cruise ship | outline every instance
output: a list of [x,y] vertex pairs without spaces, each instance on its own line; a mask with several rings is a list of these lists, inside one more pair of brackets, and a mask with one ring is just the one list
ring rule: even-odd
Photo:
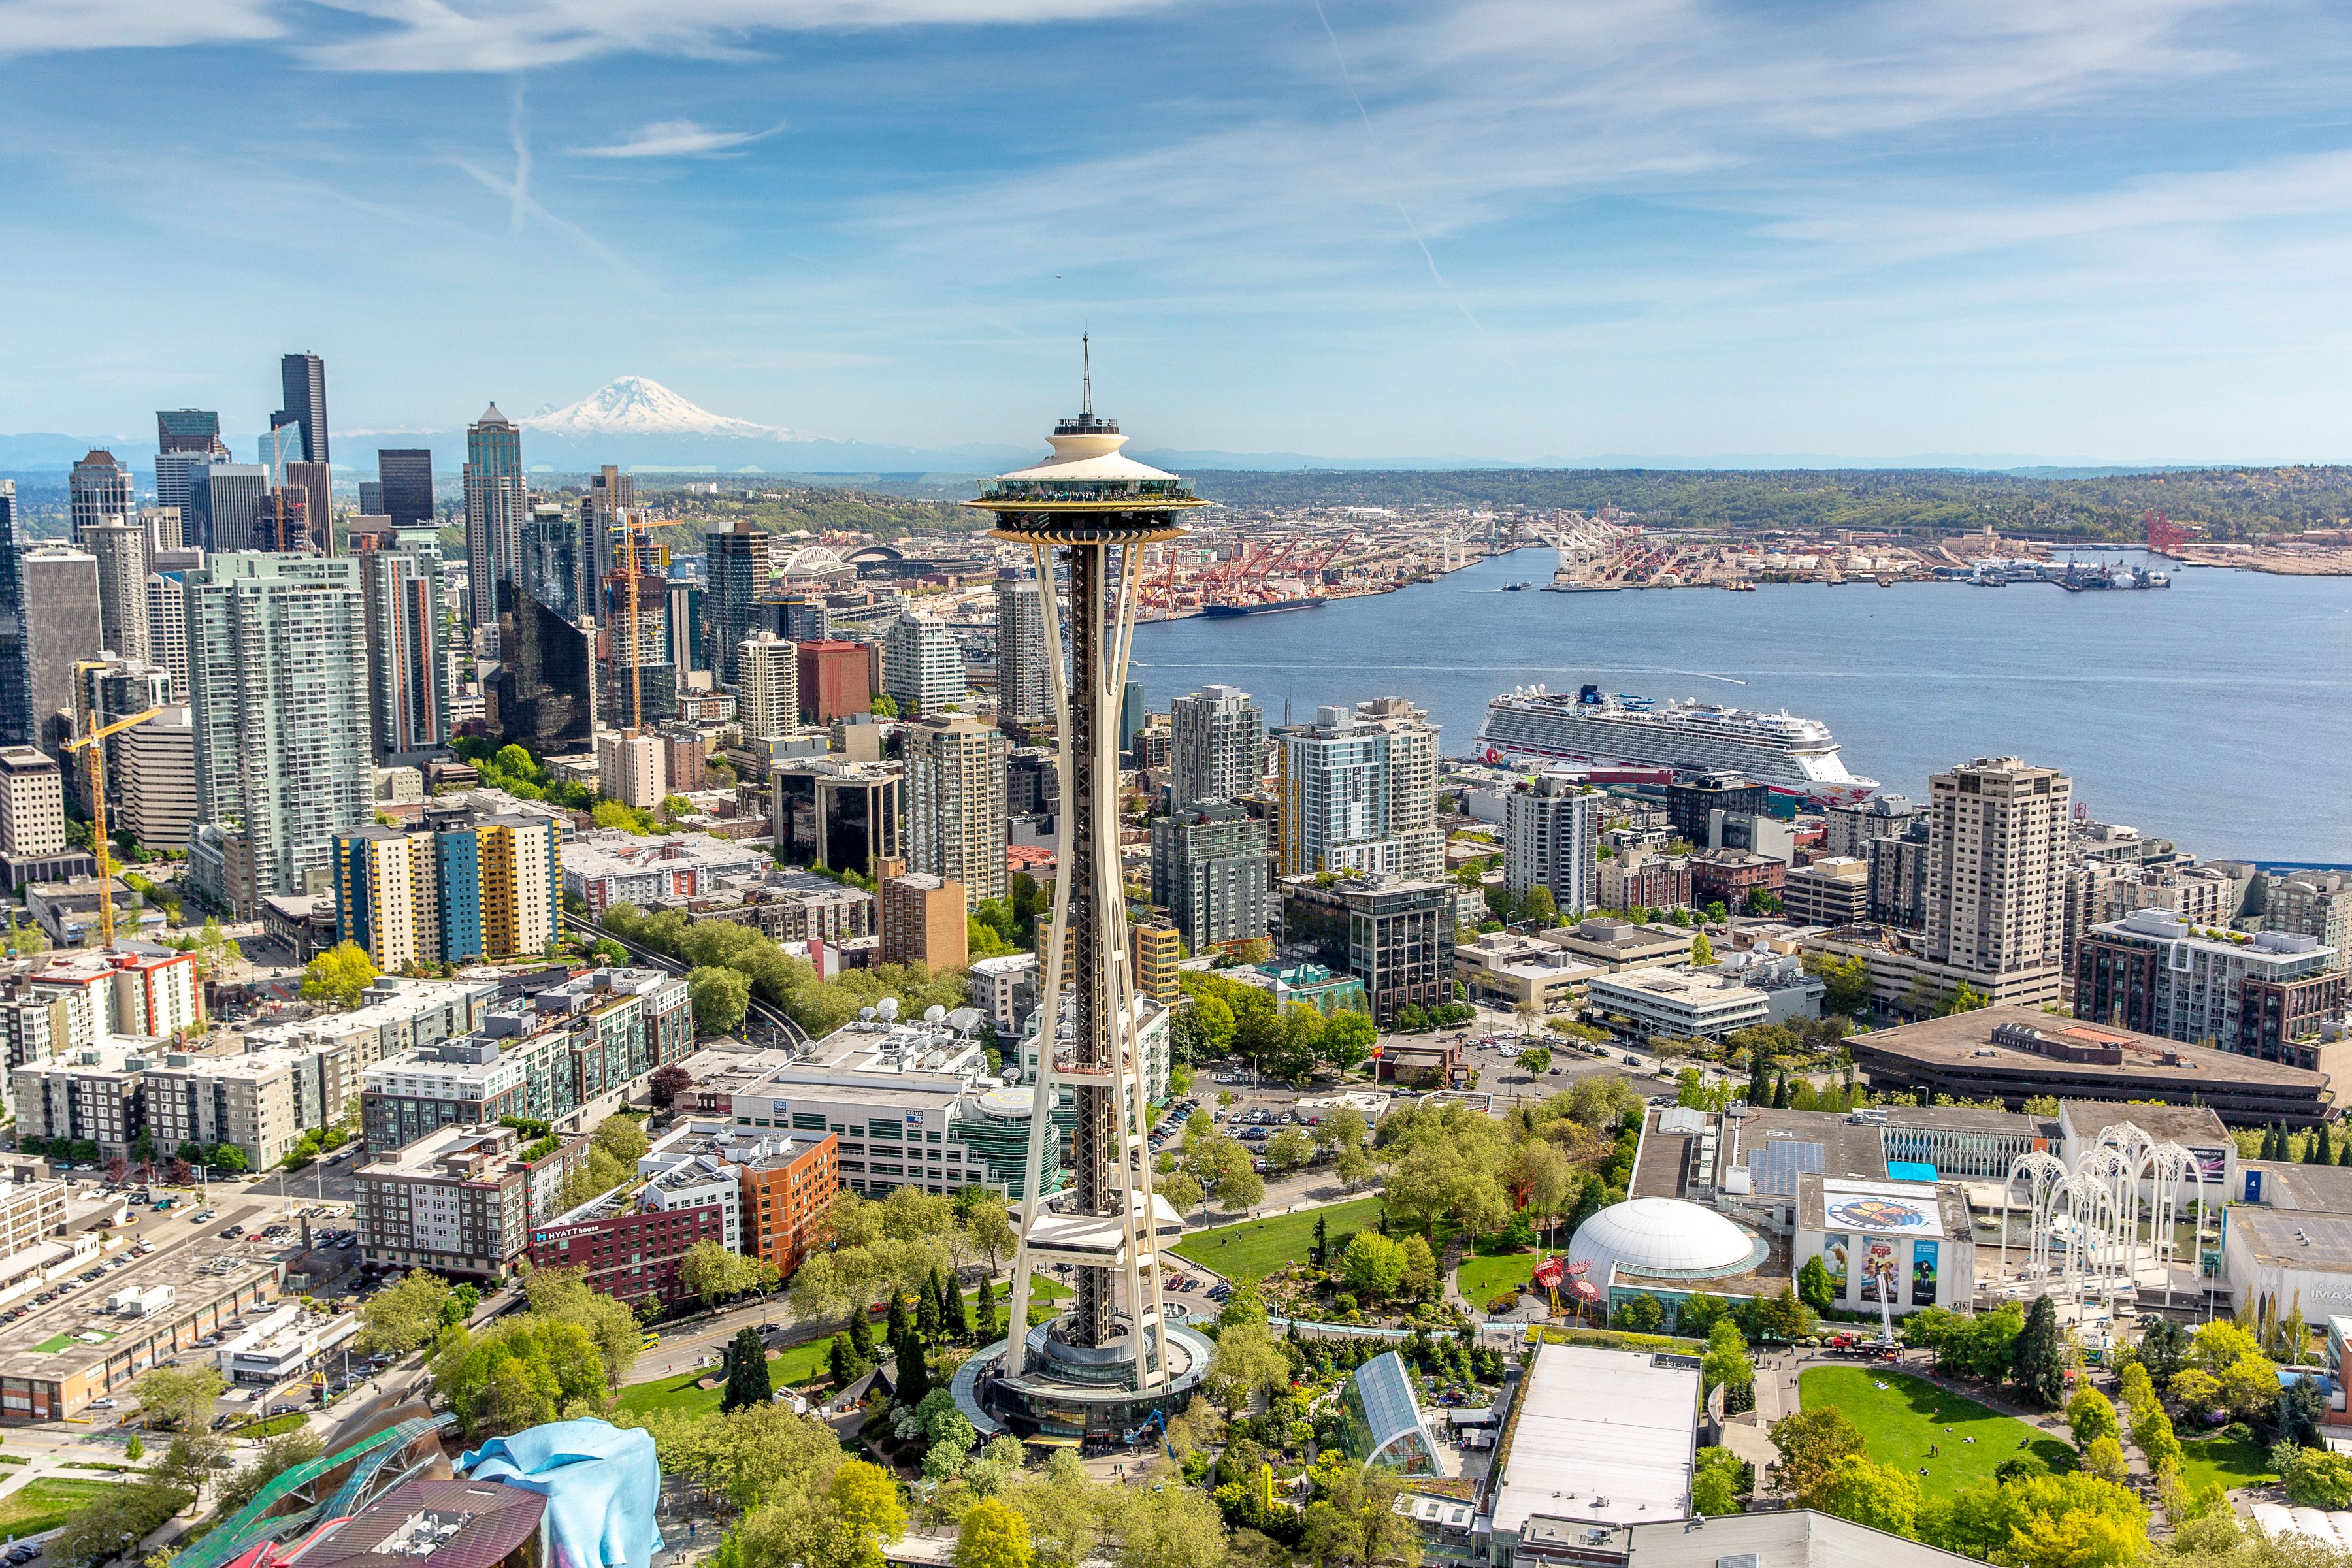
[[1866,798],[1878,788],[1878,782],[1849,773],[1841,760],[1839,744],[1820,721],[1689,700],[1606,695],[1589,683],[1574,697],[1537,687],[1516,689],[1492,700],[1478,737],[1480,752],[1490,759],[1544,757],[1602,765],[1620,763],[1696,773],[1736,773],[1780,793],[1830,804],[1852,804]]

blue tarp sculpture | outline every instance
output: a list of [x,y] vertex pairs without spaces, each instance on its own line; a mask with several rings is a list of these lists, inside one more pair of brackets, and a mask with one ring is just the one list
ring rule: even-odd
[[649,1568],[653,1553],[664,1546],[656,1521],[660,1472],[654,1442],[644,1430],[619,1428],[596,1418],[543,1424],[509,1436],[493,1438],[462,1458],[458,1468],[475,1480],[489,1479],[542,1494],[548,1499],[545,1521],[552,1568]]

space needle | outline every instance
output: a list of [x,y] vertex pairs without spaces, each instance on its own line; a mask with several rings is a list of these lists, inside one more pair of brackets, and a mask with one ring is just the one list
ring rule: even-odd
[[[1055,425],[1048,460],[1001,477],[971,506],[995,514],[994,538],[1030,546],[1036,571],[1061,751],[1059,816],[1063,847],[1043,962],[1037,1056],[1007,1340],[969,1359],[954,1382],[959,1404],[980,1429],[1076,1442],[1111,1440],[1186,1404],[1206,1372],[1211,1342],[1171,1319],[1183,1310],[1163,1300],[1159,1245],[1181,1232],[1181,1215],[1154,1192],[1147,1142],[1149,1083],[1139,1042],[1118,840],[1118,716],[1127,678],[1145,548],[1181,536],[1180,513],[1209,503],[1193,497],[1188,481],[1122,455],[1126,437],[1091,405],[1090,350],[1082,349],[1082,412]],[[1061,1316],[1027,1329],[1033,1268],[1069,1265],[1076,1294]],[[1040,1194],[1046,1143],[1069,1123],[1068,1182],[1058,1194]],[[1068,614],[1066,664],[1056,594],[1057,569],[1066,569]]]

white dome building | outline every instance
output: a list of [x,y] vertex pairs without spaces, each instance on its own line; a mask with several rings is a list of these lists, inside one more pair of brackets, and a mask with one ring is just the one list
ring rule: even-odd
[[1582,1265],[1581,1277],[1602,1304],[1612,1303],[1612,1289],[1646,1289],[1665,1296],[1706,1289],[1705,1282],[1747,1274],[1765,1260],[1769,1249],[1763,1238],[1717,1211],[1681,1199],[1635,1198],[1606,1208],[1578,1227],[1568,1250],[1570,1268]]

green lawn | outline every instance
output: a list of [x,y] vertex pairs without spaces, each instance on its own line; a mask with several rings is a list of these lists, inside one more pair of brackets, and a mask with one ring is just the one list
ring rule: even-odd
[[[723,1369],[714,1366],[661,1377],[624,1387],[617,1401],[618,1408],[640,1412],[674,1408],[698,1414],[718,1411],[723,1393]],[[769,1354],[771,1384],[775,1388],[795,1386],[824,1377],[829,1368],[830,1339],[825,1337]],[[698,1381],[707,1376],[719,1379],[709,1389],[697,1387]]]
[[2279,1478],[2268,1466],[2266,1450],[2255,1443],[2219,1437],[2182,1441],[2182,1479],[2192,1493],[2213,1484],[2227,1489],[2273,1483]]
[[0,1536],[26,1536],[58,1528],[67,1519],[106,1492],[115,1489],[120,1482],[40,1478],[0,1500]]
[[1235,1282],[1254,1281],[1286,1266],[1307,1261],[1317,1219],[1326,1222],[1328,1244],[1335,1254],[1353,1232],[1377,1225],[1381,1200],[1368,1197],[1338,1205],[1197,1231],[1171,1250]]
[[1533,1269],[1545,1255],[1538,1252],[1486,1256],[1475,1255],[1465,1258],[1456,1271],[1457,1289],[1473,1306],[1483,1309],[1488,1300],[1506,1289],[1523,1289],[1528,1285]]
[[[1074,1296],[1074,1289],[1045,1275],[1033,1271],[1031,1278],[1031,1301],[1035,1302],[1054,1302]],[[1000,1299],[1002,1304],[1009,1304],[1009,1284]]]
[[2025,1424],[1917,1378],[1858,1367],[1808,1369],[1801,1376],[1801,1401],[1806,1410],[1835,1405],[1862,1431],[1873,1459],[1894,1466],[1917,1479],[1927,1497],[1947,1497],[1969,1486],[1990,1480],[1999,1463],[2028,1448],[2036,1451],[2056,1469],[2065,1468],[2068,1445]]

